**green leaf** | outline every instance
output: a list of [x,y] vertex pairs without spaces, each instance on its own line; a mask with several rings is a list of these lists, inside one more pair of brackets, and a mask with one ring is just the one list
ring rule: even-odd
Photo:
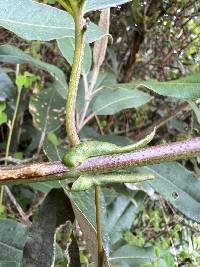
[[[101,71],[98,76],[97,80],[94,87],[94,91],[104,87],[113,87],[114,83],[115,85],[117,81],[117,77],[114,73],[106,71]],[[88,77],[90,80],[90,77],[92,73],[90,73],[90,76]],[[119,83],[117,88],[120,87]]]
[[[143,248],[138,247],[136,246],[128,245],[124,245],[117,250],[113,253],[112,254],[110,258],[111,263],[115,265],[113,266],[119,267],[123,266],[124,267],[139,267],[143,264],[152,264],[152,262],[156,262],[158,258],[155,256],[153,247]],[[154,266],[161,267],[167,267],[166,263],[165,262],[161,256],[160,262],[159,264]]]
[[[116,83],[116,75],[111,72],[103,71],[99,73],[97,80],[94,87],[94,91],[102,89],[105,86],[111,86],[111,85]],[[77,111],[80,112],[84,109],[85,105],[85,91],[83,78],[81,79],[80,80],[76,104]],[[87,76],[88,85],[90,83],[92,72],[90,72]],[[92,100],[89,108],[88,113],[88,114],[92,112],[91,108],[90,108],[93,102]]]
[[[134,218],[140,206],[143,202],[143,197],[139,194],[135,196],[134,201],[132,196],[126,195],[121,194],[120,196],[118,192],[118,195],[113,202],[107,209],[107,224],[105,224],[106,229],[109,236],[109,242],[111,247],[121,239],[124,232],[125,231],[130,228],[134,221]],[[132,203],[134,202],[135,204]]]
[[195,100],[199,98],[200,98],[200,73],[198,72],[179,79],[166,82],[150,81],[144,82],[140,85],[138,86],[144,86],[153,91],[159,94],[164,96],[173,97],[184,100]]
[[85,7],[84,8],[84,13],[86,13],[90,11],[98,10],[110,7],[115,7],[120,5],[131,1],[132,0],[98,0],[100,1],[92,0],[87,0],[86,3]]
[[98,136],[94,138],[97,140],[113,143],[118,145],[123,146],[129,145],[133,143],[133,140],[129,139],[128,137],[115,135],[113,134],[107,134],[109,135]]
[[92,105],[92,110],[95,114],[100,115],[111,115],[116,113],[124,109],[131,108],[137,108],[145,104],[151,100],[151,98],[149,95],[138,90],[137,89],[131,90],[124,88],[120,88],[112,89],[111,87],[107,87],[107,88],[101,90],[96,96]]
[[26,226],[21,224],[14,221],[5,219],[6,220],[0,220],[0,266],[9,267],[7,266],[14,267],[20,267],[21,259],[22,261],[23,250],[27,237],[27,228]]
[[188,102],[193,110],[196,116],[198,122],[200,125],[200,109],[195,102],[191,101],[188,101]]
[[[67,37],[69,38],[64,38],[57,40],[58,44],[58,46],[62,54],[68,62],[71,66],[73,62],[73,56],[75,44],[74,42],[74,38]],[[89,73],[91,67],[92,61],[92,55],[91,50],[89,44],[86,44],[84,49],[84,53],[82,65],[82,74],[86,74]]]
[[37,76],[28,72],[24,72],[24,74],[19,74],[16,78],[16,84],[19,89],[22,89],[22,87],[28,88],[27,89],[31,87],[32,83],[38,80],[39,80],[39,76]]
[[0,102],[0,125],[7,122],[7,114],[5,112],[6,107],[6,103],[4,102]]
[[15,97],[15,92],[14,88],[15,89],[13,84],[11,80],[8,75],[4,72],[2,68],[0,68],[0,101],[5,101],[7,99],[11,100],[10,99]]
[[163,256],[164,259],[167,265],[167,267],[174,267],[174,260],[172,254],[168,252],[166,252]]
[[[67,197],[62,189],[52,189],[47,195],[45,199],[42,204],[39,208],[36,218],[29,229],[29,235],[24,249],[23,258],[23,266],[54,266],[54,258],[55,254],[56,242],[55,238],[56,230],[67,221],[70,221],[72,225],[75,219],[73,210],[70,201]],[[69,229],[69,234],[70,234],[71,229]]]
[[[94,190],[89,190],[85,192],[72,193],[67,189],[67,185],[66,181],[60,181],[60,182],[67,195],[68,196],[72,203],[76,218],[83,233],[84,239],[86,242],[89,251],[92,257],[92,260],[97,262],[97,257],[96,250],[97,246],[96,239],[96,234],[95,203],[95,197]],[[104,217],[105,205],[102,198],[101,207],[102,217],[102,222],[105,222]],[[104,242],[107,243],[107,238],[103,233]],[[105,267],[108,267],[108,265],[105,265]]]
[[15,159],[23,159],[23,153],[21,152],[15,152],[13,156]]
[[[66,12],[62,10],[52,7],[48,5],[39,3],[29,0],[6,0],[4,1],[0,1],[0,26],[1,26],[13,32],[23,39],[30,40],[49,41],[54,39],[58,39],[66,37],[74,37],[74,23],[72,17]],[[98,39],[106,35],[101,31],[99,27],[92,23],[91,22],[86,33],[86,40],[88,43],[93,42]]]
[[60,142],[57,137],[55,133],[53,132],[49,132],[47,137],[50,142],[55,145],[56,145],[56,146],[60,144]]
[[55,81],[57,81],[58,86],[56,86],[56,90],[58,90],[59,94],[65,98],[66,96],[67,85],[65,77],[65,75],[62,70],[61,70],[55,66],[41,61],[32,57],[16,47],[9,45],[1,45],[0,48],[0,62],[3,62],[13,64],[32,64],[38,68],[42,69],[48,72],[54,77]]
[[[42,136],[44,136],[44,145],[43,143],[44,151],[50,160],[61,160],[60,153],[56,145],[49,141],[48,138],[45,138],[48,133],[53,131],[60,127],[63,123],[64,119],[65,103],[64,99],[60,96],[52,85],[51,87],[47,88],[40,92],[36,95],[32,96],[30,103],[29,109],[32,114],[35,126],[42,132]],[[32,187],[39,191],[46,192],[53,188],[59,188],[60,186],[59,181],[53,181],[51,182],[32,183]],[[65,151],[61,152],[64,154]]]
[[181,165],[175,162],[171,163],[164,163],[143,168],[150,171],[155,175],[156,179],[143,183],[145,184],[149,184],[168,201],[181,212],[186,216],[200,223],[200,212],[199,214],[200,206],[200,195],[199,191],[200,185],[200,179]]
[[0,267],[20,267],[20,263],[19,263],[12,261],[7,261],[5,262],[0,262]]
[[64,99],[58,94],[56,90],[54,85],[52,84],[51,86],[32,96],[30,102],[29,109],[33,117],[34,123],[34,124],[38,130],[39,129],[43,133],[44,137],[48,132],[53,131],[57,129],[62,125],[64,121],[65,103]]
[[[131,227],[135,216],[138,209],[144,198],[140,195],[136,196],[134,203],[137,203],[138,205],[133,204],[133,197],[127,193],[125,195],[118,193],[111,189],[102,189],[101,202],[102,226],[104,245],[104,247],[108,256],[116,243],[121,240],[123,232]],[[83,192],[71,192],[67,190],[67,181],[60,181],[63,188],[70,199],[72,201],[76,216],[83,233],[84,237],[86,241],[90,252],[94,260],[94,255],[96,255],[96,245],[95,241],[96,229],[95,206],[95,197],[94,190],[90,190]]]
[[61,161],[62,159],[62,158],[66,152],[66,148],[61,144],[57,145],[53,143],[47,138],[46,137],[43,147],[44,153],[45,153],[49,160],[56,161]]
[[35,183],[35,182],[33,183],[29,183],[28,186],[30,186],[35,190],[45,193],[47,193],[51,190],[55,188],[60,188],[61,186],[59,182],[60,181],[55,180],[57,181],[40,182]]
[[53,39],[61,38],[65,36],[73,36],[74,26],[72,17],[65,12],[61,10],[54,8],[50,6],[38,3],[28,0],[6,0],[0,2],[0,25],[5,28],[15,33],[19,36],[24,39],[31,40],[40,40],[45,41]]

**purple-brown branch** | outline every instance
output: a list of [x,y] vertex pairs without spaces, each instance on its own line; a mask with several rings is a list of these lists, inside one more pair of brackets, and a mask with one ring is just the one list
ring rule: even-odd
[[187,141],[175,142],[170,144],[160,145],[149,147],[135,152],[117,155],[102,156],[98,157],[90,158],[87,160],[80,166],[74,170],[70,170],[66,167],[59,161],[52,162],[36,163],[24,165],[10,166],[0,168],[0,183],[3,184],[15,182],[19,183],[22,182],[32,182],[67,179],[68,178],[77,177],[81,174],[88,173],[104,173],[126,168],[131,167],[143,166],[153,164],[178,160],[196,157],[196,156],[200,155],[200,137]]

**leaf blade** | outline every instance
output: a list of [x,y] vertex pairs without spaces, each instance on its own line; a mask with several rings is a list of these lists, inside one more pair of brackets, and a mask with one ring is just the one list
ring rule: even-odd
[[132,90],[119,88],[114,89],[110,88],[105,88],[96,96],[94,102],[92,106],[92,110],[95,114],[100,115],[112,115],[124,109],[129,108],[137,108],[151,100],[151,97],[147,94],[140,91],[136,89]]
[[[48,41],[61,38],[74,36],[74,23],[72,17],[66,12],[62,10],[43,3],[39,3],[29,0],[0,0],[0,26],[1,26],[13,32],[20,37],[27,40],[31,40]],[[90,23],[90,24],[86,33],[86,41],[90,43],[100,38],[105,35],[94,23]]]

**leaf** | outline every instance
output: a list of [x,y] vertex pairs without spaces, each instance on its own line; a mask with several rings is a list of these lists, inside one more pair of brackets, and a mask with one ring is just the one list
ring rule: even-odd
[[[110,260],[112,264],[117,267],[122,267],[120,266],[127,267],[140,267],[141,264],[152,264],[152,262],[156,262],[158,258],[155,256],[154,249],[153,247],[143,248],[131,245],[125,245],[121,247],[111,255]],[[161,257],[160,263],[155,265],[155,266],[160,267],[167,267],[167,266],[165,262]]]
[[0,115],[0,125],[7,122],[8,118],[7,120],[7,114],[3,112],[1,112]]
[[[117,77],[114,73],[110,72],[103,71],[99,73],[97,80],[94,87],[94,91],[100,89],[102,87],[113,87],[113,84],[116,84],[117,78]],[[118,85],[117,89],[119,87],[119,83]]]
[[84,8],[84,13],[86,13],[90,11],[98,10],[110,7],[116,7],[120,5],[131,1],[132,0],[98,0],[100,1],[92,0],[86,0],[86,4]]
[[[143,202],[143,198],[139,193],[135,198],[134,203],[137,203],[137,205],[133,204],[133,197],[126,192],[124,195],[120,193],[116,192],[112,189],[102,189],[101,202],[102,226],[104,246],[107,256],[109,256],[110,252],[118,241],[122,239],[122,235],[124,231],[130,228],[132,224],[137,211],[139,207]],[[66,193],[71,200],[72,201],[77,220],[82,230],[88,248],[94,262],[97,256],[96,253],[96,230],[95,207],[95,199],[94,190],[90,190],[83,192],[76,193],[74,192],[69,192],[67,189],[67,181],[60,181],[61,184]]]
[[20,267],[20,263],[19,263],[12,261],[8,261],[10,262],[7,261],[5,262],[0,262],[0,267]]
[[[111,72],[100,72],[98,76],[97,80],[94,86],[94,90],[102,89],[104,85],[105,86],[107,85],[109,86],[116,82],[116,76]],[[85,105],[85,91],[83,78],[81,78],[79,84],[77,99],[76,104],[76,108],[78,112],[80,112],[84,109]],[[87,79],[88,83],[89,84],[91,80],[92,72],[91,72],[87,75]],[[89,107],[88,114],[92,112],[91,107],[93,100],[92,100]]]
[[48,135],[48,137],[47,137],[50,142],[56,146],[60,144],[60,142],[56,134],[52,131],[53,132],[49,132]]
[[8,75],[4,72],[2,68],[0,68],[0,101],[5,101],[6,99],[10,99],[15,97],[15,93],[14,86],[11,80]]
[[[73,62],[73,56],[75,44],[74,42],[74,38],[66,37],[68,38],[64,38],[57,40],[58,46],[62,54],[68,62],[71,66]],[[92,58],[91,51],[89,44],[85,44],[83,60],[82,65],[82,74],[86,74],[89,73],[91,66],[92,62]]]
[[21,259],[22,261],[23,250],[27,237],[27,228],[26,226],[21,224],[14,221],[5,219],[6,220],[0,220],[0,266],[9,267],[20,267]]
[[43,148],[44,152],[48,158],[49,160],[56,161],[61,161],[63,157],[66,152],[66,148],[64,147],[62,143],[57,145],[52,143],[48,138],[46,138],[44,144]]
[[198,72],[179,79],[166,82],[162,82],[152,81],[143,82],[140,86],[144,86],[153,91],[159,94],[164,96],[173,97],[184,100],[195,100],[199,98],[200,98],[200,73]]
[[29,229],[29,237],[25,246],[23,256],[23,266],[34,266],[32,267],[41,266],[53,266],[55,250],[55,237],[56,229],[69,220],[73,224],[75,219],[72,207],[70,201],[64,193],[62,189],[52,189],[48,194],[39,209],[38,213],[37,218],[34,222]]
[[0,48],[0,61],[5,63],[16,64],[32,64],[35,66],[48,72],[52,75],[57,82],[58,86],[56,88],[61,96],[66,97],[67,84],[66,82],[65,75],[62,70],[61,70],[55,66],[41,61],[32,57],[18,48],[14,46],[8,45],[1,45]]
[[[59,128],[63,124],[64,118],[63,119],[65,108],[65,102],[63,98],[59,95],[53,85],[52,87],[47,88],[35,95],[31,97],[30,103],[29,105],[29,109],[33,117],[34,124],[38,130],[42,131],[41,136],[40,144],[44,145],[44,143],[49,142],[51,145],[51,153],[53,156],[53,160],[60,160],[59,152],[57,150],[57,146],[53,144],[46,138],[48,133]],[[34,188],[41,191],[47,191],[55,187],[57,188],[61,186],[57,180],[53,182],[49,182],[37,183],[33,185]],[[54,159],[57,154],[58,158]],[[55,150],[57,153],[56,155]],[[52,148],[53,145],[53,150]]]
[[[66,37],[74,37],[74,23],[72,17],[66,12],[62,10],[52,7],[48,5],[39,3],[29,0],[0,0],[0,26],[1,26],[13,32],[23,39],[30,40],[49,41],[54,39],[58,39]],[[95,24],[91,23],[90,24],[86,33],[86,40],[88,43],[93,42],[98,39],[105,35]]]
[[37,82],[35,81],[40,80],[39,76],[37,76],[28,72],[25,72],[22,74],[17,75],[16,80],[16,82],[17,88],[21,90],[23,87],[27,89],[30,89],[31,85],[32,87],[33,82]]
[[199,214],[200,206],[200,196],[199,192],[200,184],[200,179],[181,165],[175,162],[171,163],[163,163],[158,165],[154,165],[149,167],[144,167],[155,175],[156,179],[144,183],[150,184],[153,188],[182,213],[189,218],[198,222],[200,222],[200,212]]
[[198,122],[200,125],[200,110],[196,103],[192,101],[188,101],[188,102],[193,110],[196,116]]
[[27,184],[30,186],[35,190],[45,193],[49,193],[48,192],[55,188],[59,188],[61,187],[59,181],[55,180],[57,181],[40,182],[32,183]]
[[[143,197],[139,194],[134,197],[127,194],[128,195],[123,195],[118,193],[118,195],[116,199],[111,204],[107,209],[107,215],[108,213],[106,229],[107,229],[107,234],[109,235],[109,239],[110,245],[111,247],[121,239],[123,234],[125,230],[130,229],[134,221],[134,218],[140,206],[143,202]],[[134,202],[135,204],[132,203]]]
[[[76,218],[83,233],[83,236],[85,240],[93,261],[95,261],[97,266],[97,247],[96,234],[95,203],[95,197],[94,190],[89,190],[85,192],[72,193],[67,190],[67,185],[66,181],[60,181],[60,182],[67,195],[70,199],[72,203]],[[105,222],[104,217],[105,205],[102,198],[101,206],[102,218],[103,216],[102,220],[103,224]],[[107,237],[107,236],[103,234],[104,242],[108,244]],[[108,267],[107,259],[105,256],[105,262],[104,267]]]
[[117,145],[124,146],[129,145],[133,143],[133,140],[129,139],[128,137],[115,135],[113,134],[108,135],[110,134],[106,135],[95,137],[96,140],[98,140],[112,143]]
[[7,122],[7,114],[5,112],[6,106],[5,102],[0,102],[0,125]]
[[137,108],[145,104],[151,100],[151,98],[149,95],[138,90],[137,89],[131,90],[123,88],[123,89],[119,88],[113,89],[109,87],[108,88],[102,89],[100,93],[96,96],[92,105],[92,110],[95,114],[100,115],[111,115],[116,113],[124,109],[129,108]]
[[29,109],[33,117],[35,127],[41,131],[42,131],[43,135],[45,135],[49,132],[57,129],[62,125],[64,121],[65,103],[64,99],[59,95],[55,89],[54,85],[51,85],[51,86],[32,96],[31,99],[29,106]]

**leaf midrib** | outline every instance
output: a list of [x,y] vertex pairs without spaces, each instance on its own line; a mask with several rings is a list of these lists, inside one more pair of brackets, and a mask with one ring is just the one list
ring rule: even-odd
[[22,252],[22,250],[14,246],[12,246],[4,242],[0,241],[0,245],[6,246],[6,247],[17,250],[17,251]]

